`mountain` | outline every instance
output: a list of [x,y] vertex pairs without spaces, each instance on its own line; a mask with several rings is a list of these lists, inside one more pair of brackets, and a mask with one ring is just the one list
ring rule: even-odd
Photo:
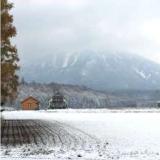
[[84,85],[91,88],[99,90],[110,90],[133,89],[138,89],[142,90],[153,89],[160,89],[160,65],[142,57],[136,55],[130,54],[100,52],[86,51],[81,53],[61,53],[47,54],[46,57],[39,55],[38,59],[32,58],[25,63],[23,63],[21,75],[23,77],[28,81],[45,82],[43,83],[50,82],[55,82],[69,84]]

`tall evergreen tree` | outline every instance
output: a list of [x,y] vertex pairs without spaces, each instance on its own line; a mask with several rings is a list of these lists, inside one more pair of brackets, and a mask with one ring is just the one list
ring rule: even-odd
[[11,38],[15,36],[16,34],[16,29],[13,25],[13,17],[9,12],[12,8],[13,7],[13,3],[9,3],[8,0],[1,0],[1,104],[5,104],[7,102],[11,102],[15,99],[17,95],[18,79],[17,73],[16,73],[19,68],[18,64],[17,64],[19,60],[17,52],[16,46],[12,45],[11,42]]

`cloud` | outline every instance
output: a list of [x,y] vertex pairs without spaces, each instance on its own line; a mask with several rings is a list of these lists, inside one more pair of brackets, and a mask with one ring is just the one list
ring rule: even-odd
[[39,54],[46,54],[53,53],[57,50],[72,51],[79,51],[88,49],[95,50],[107,50],[109,49],[124,52],[133,52],[149,58],[160,63],[160,38],[159,34],[160,20],[160,12],[159,8],[160,4],[160,0],[136,0],[132,1],[124,0],[67,0],[47,0],[43,1],[35,0],[24,0],[26,1],[13,0],[15,7],[13,11],[15,22],[18,32],[18,34],[15,40],[22,58],[27,57],[34,54],[35,58]]

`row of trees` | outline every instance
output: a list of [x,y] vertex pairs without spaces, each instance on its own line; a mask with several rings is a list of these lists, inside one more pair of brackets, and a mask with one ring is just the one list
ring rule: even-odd
[[13,17],[9,12],[13,7],[13,3],[9,3],[8,0],[1,0],[1,105],[5,104],[7,102],[11,102],[15,99],[17,95],[18,81],[17,71],[19,70],[18,62],[19,60],[17,52],[16,46],[12,45],[11,42],[11,38],[15,36],[16,36],[16,29],[14,25],[13,27]]

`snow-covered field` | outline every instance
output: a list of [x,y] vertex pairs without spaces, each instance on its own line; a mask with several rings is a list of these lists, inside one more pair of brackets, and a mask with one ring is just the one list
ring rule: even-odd
[[[62,160],[69,159],[94,159],[92,160],[100,159],[105,160],[109,159],[120,160],[160,160],[160,112],[157,110],[124,110],[122,111],[112,110],[101,110],[67,110],[45,111],[9,111],[3,112],[3,119],[37,119],[46,120],[52,122],[56,122],[60,123],[69,134],[77,135],[85,141],[89,138],[86,136],[81,135],[77,132],[81,132],[98,141],[93,144],[89,144],[92,145],[91,149],[86,149],[81,148],[72,150],[72,149],[63,150],[56,147],[49,148],[45,148],[48,152],[43,154],[39,152],[35,155],[30,155],[22,156],[21,159],[58,159]],[[7,149],[2,147],[1,152],[1,159],[16,159],[17,153],[21,151],[21,147],[17,148],[11,147],[7,148]],[[4,150],[7,150],[8,148],[10,151],[11,155],[4,155]],[[87,142],[90,143],[90,140]]]

